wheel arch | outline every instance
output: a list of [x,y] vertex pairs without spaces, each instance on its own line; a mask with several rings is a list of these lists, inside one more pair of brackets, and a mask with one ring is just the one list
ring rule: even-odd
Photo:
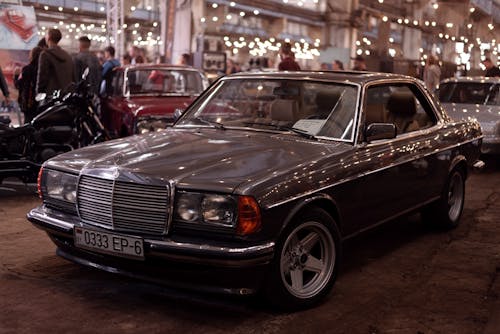
[[468,175],[467,160],[465,156],[461,155],[458,155],[451,161],[448,172],[451,173],[452,170],[458,169],[462,171],[465,179],[467,179]]
[[334,220],[341,235],[342,235],[342,222],[341,215],[339,210],[338,205],[334,199],[327,194],[321,193],[319,194],[315,194],[302,200],[295,205],[287,216],[283,224],[281,229],[280,234],[286,229],[297,215],[308,208],[315,206],[320,208],[326,211]]

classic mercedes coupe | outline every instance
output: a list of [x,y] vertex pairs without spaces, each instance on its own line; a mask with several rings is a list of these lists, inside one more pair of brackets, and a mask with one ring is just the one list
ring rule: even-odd
[[28,219],[36,226],[46,231],[57,247],[57,255],[86,266],[169,284],[175,287],[244,295],[260,292],[277,306],[292,309],[310,307],[324,298],[331,289],[337,276],[343,241],[361,232],[410,212],[421,211],[424,222],[443,228],[453,228],[459,223],[464,203],[465,181],[471,166],[480,166],[481,130],[476,121],[452,121],[419,81],[405,76],[360,72],[269,72],[236,74],[220,79],[194,101],[172,127],[165,130],[116,140],[60,155],[44,163],[39,176],[39,189],[43,204],[29,212]]

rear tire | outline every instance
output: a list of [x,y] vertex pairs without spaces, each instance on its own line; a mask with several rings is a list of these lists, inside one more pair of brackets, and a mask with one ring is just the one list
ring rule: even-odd
[[298,214],[282,234],[277,244],[275,256],[270,273],[263,291],[267,300],[282,310],[296,310],[311,307],[325,298],[332,288],[336,279],[340,257],[340,236],[335,222],[331,216],[324,210],[316,207],[312,207]]
[[432,225],[445,229],[451,229],[458,226],[463,210],[465,198],[465,174],[459,169],[454,169],[449,175],[440,199],[422,211],[423,221],[432,223]]

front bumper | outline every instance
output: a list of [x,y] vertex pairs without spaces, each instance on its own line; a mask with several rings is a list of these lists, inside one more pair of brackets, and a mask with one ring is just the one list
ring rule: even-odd
[[75,247],[73,240],[73,226],[84,226],[78,217],[50,210],[43,205],[30,211],[27,216],[28,220],[37,227],[47,232],[58,248],[58,255],[77,263],[107,271],[166,284],[171,286],[206,291],[222,292],[234,294],[247,294],[254,293],[260,287],[274,254],[274,242],[270,242],[242,247],[233,247],[226,244],[218,244],[210,240],[210,244],[176,239],[170,237],[159,240],[143,238],[144,246],[145,260],[141,261],[104,254]]

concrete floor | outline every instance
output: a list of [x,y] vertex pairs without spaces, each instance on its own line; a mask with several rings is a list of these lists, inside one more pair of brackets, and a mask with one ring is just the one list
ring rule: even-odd
[[447,233],[431,231],[422,224],[418,214],[385,225],[346,243],[343,266],[337,283],[328,299],[316,308],[291,314],[272,311],[262,301],[255,299],[238,300],[173,291],[165,288],[78,266],[55,256],[55,248],[44,233],[31,225],[25,217],[27,211],[40,203],[32,188],[16,184],[0,185],[0,333],[109,333],[113,332],[128,333],[144,332],[153,333],[449,333],[500,333],[500,280],[498,276],[500,269],[500,158],[490,156],[487,169],[479,174],[473,174],[468,181],[466,202],[461,224],[457,229]]

